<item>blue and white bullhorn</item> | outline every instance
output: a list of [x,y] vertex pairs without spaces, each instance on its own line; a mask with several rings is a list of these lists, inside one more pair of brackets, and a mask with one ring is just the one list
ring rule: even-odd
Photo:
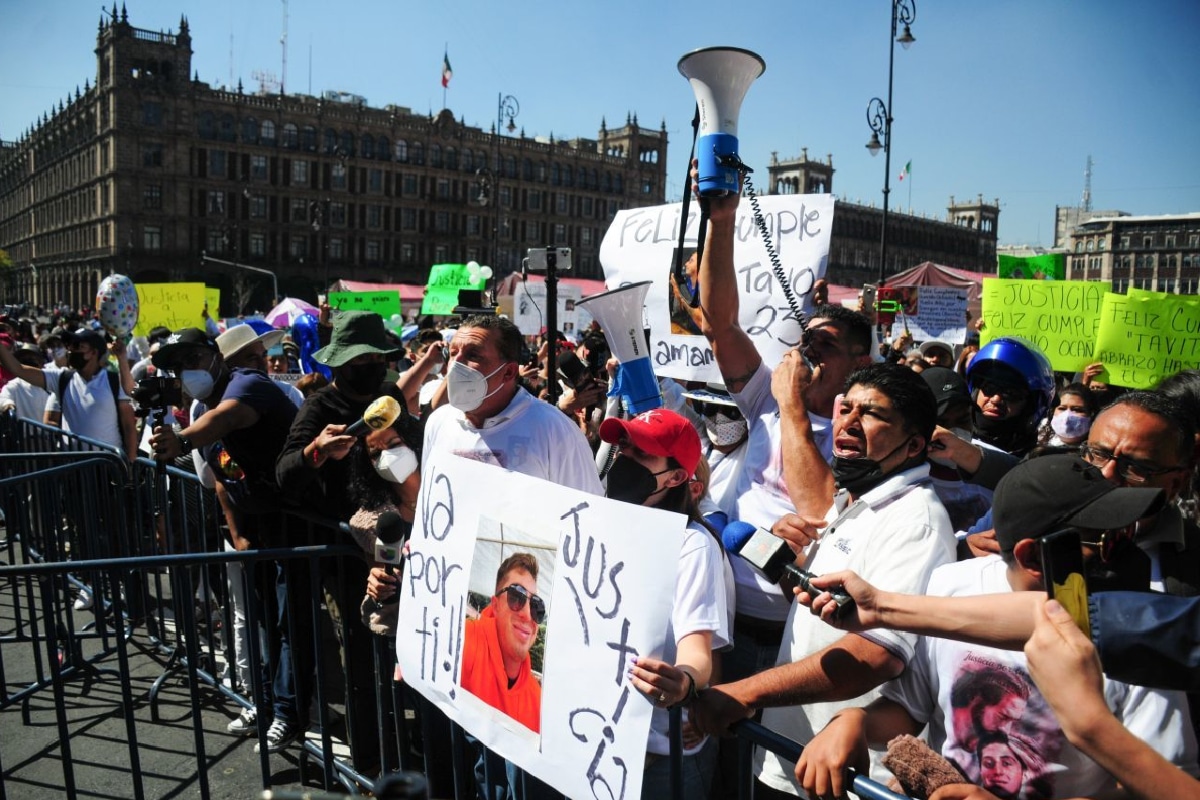
[[628,412],[633,415],[662,406],[661,390],[651,365],[642,319],[645,298],[652,281],[643,281],[582,298],[576,305],[583,306],[601,326],[612,354],[620,363],[614,382],[609,388],[608,395],[621,397]]
[[748,50],[730,47],[711,47],[696,50],[682,57],[678,63],[679,72],[690,81],[697,101],[699,122],[696,156],[698,161],[699,191],[701,196],[738,192],[738,153],[737,124],[740,107],[751,83],[765,72],[765,61],[758,55]]

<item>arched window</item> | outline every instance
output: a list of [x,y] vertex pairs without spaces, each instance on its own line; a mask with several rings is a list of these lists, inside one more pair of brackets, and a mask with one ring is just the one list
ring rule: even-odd
[[619,194],[624,193],[623,181],[623,177],[619,174],[617,174],[614,179],[614,191]]
[[510,178],[517,178],[517,169],[515,157],[509,156],[505,160],[505,177]]
[[454,147],[447,147],[444,156],[444,163],[446,168],[452,170],[458,169],[458,153]]
[[289,122],[284,124],[282,127],[280,142],[283,147],[289,149],[296,149],[299,144],[299,134],[297,125]]
[[407,141],[403,139],[398,139],[395,144],[395,161],[402,163],[406,163],[409,158],[409,150]]
[[375,142],[373,137],[369,134],[364,134],[361,139],[361,151],[362,157],[370,159],[375,157]]
[[215,114],[206,111],[200,114],[198,120],[198,136],[203,139],[216,139],[216,133]]
[[462,159],[461,165],[463,172],[470,172],[474,169],[473,158],[473,152],[468,148],[463,151],[461,159]]
[[336,151],[338,144],[338,136],[336,131],[331,128],[326,128],[323,134],[323,150],[326,155],[331,155]]
[[234,117],[230,114],[223,114],[219,120],[219,138],[224,141],[231,142],[236,141],[236,123]]
[[596,189],[599,187],[598,176],[598,172],[595,168],[589,171],[588,185],[587,188],[592,189]]
[[553,163],[551,167],[551,184],[555,186],[561,185],[561,173],[559,164]]
[[529,181],[533,180],[533,164],[530,158],[524,158],[522,161],[522,179]]
[[545,162],[538,162],[536,166],[536,179],[540,182],[545,183],[547,179],[547,170]]
[[259,136],[259,128],[257,120],[253,117],[248,117],[242,120],[242,140],[247,143],[257,143]]
[[377,157],[382,160],[386,161],[391,160],[392,154],[390,140],[384,136],[380,136],[377,141]]
[[564,186],[570,187],[574,185],[574,174],[572,168],[569,166],[562,166],[562,182]]
[[442,167],[442,151],[440,146],[436,144],[432,144],[429,148],[429,163],[431,167]]
[[413,164],[418,165],[424,165],[425,161],[425,154],[424,145],[420,142],[414,142],[410,147],[410,159]]
[[611,172],[606,172],[604,180],[604,191],[609,192],[613,192],[613,176]]
[[581,188],[587,188],[588,176],[588,172],[586,168],[580,167],[578,175],[578,186]]
[[260,132],[261,142],[266,145],[273,146],[276,144],[276,128],[274,122],[270,120],[264,120],[261,125]]
[[355,153],[355,138],[352,132],[347,131],[343,131],[341,135],[341,147],[344,155],[349,156],[353,156]]
[[317,132],[315,127],[306,124],[301,131],[301,148],[306,151],[314,153],[317,149]]

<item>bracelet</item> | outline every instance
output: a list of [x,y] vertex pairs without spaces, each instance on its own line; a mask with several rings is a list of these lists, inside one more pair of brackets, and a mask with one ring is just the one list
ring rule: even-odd
[[673,708],[690,704],[698,699],[698,694],[694,676],[689,672],[685,670],[681,670],[685,676],[689,681],[688,688],[683,697],[677,702],[667,708]]
[[314,442],[311,458],[311,466],[314,468],[320,468],[322,455],[318,446]]

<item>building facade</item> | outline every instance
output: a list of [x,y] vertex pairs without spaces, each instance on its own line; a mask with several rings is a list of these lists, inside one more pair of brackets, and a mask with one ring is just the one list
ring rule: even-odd
[[1200,292],[1200,212],[1178,215],[1142,216],[1131,215],[1091,216],[1080,220],[1071,231],[1066,242],[1067,279],[1103,281],[1111,283],[1113,292],[1123,293],[1130,288],[1162,292],[1193,295]]
[[[574,249],[575,275],[602,278],[598,254],[602,237],[617,210],[665,202],[667,134],[664,123],[658,130],[640,127],[634,115],[618,128],[601,123],[596,139],[540,140],[504,127],[503,103],[492,130],[469,126],[446,109],[433,117],[393,105],[373,109],[355,95],[329,91],[321,98],[295,94],[255,94],[210,87],[191,72],[192,41],[185,18],[175,34],[136,29],[114,7],[112,19],[99,22],[96,78],[44,116],[17,142],[0,143],[0,243],[15,263],[8,285],[13,299],[90,306],[99,281],[112,271],[127,274],[136,282],[199,281],[221,288],[224,314],[268,307],[272,288],[256,269],[276,273],[280,293],[311,297],[338,279],[424,284],[432,263],[477,261],[492,266],[498,278],[518,268],[528,247],[566,246]],[[241,296],[238,308],[225,300]]]
[[[996,268],[997,226],[1000,200],[986,204],[980,194],[975,201],[959,202],[951,196],[945,219],[941,220],[901,213],[889,208],[887,263],[883,272],[886,277],[928,261],[974,272],[994,272]],[[829,259],[826,276],[832,284],[852,286],[878,282],[880,275],[880,243],[883,219],[882,209],[848,202],[838,197],[836,201]],[[824,161],[812,160],[804,147],[800,157],[781,161],[774,153],[769,166],[770,194],[784,194],[833,192],[833,167],[831,154]]]

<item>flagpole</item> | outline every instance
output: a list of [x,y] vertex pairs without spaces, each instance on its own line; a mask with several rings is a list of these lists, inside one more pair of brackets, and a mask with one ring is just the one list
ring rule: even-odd
[[909,179],[908,194],[908,211],[909,215],[912,215],[911,196],[912,182],[911,173],[910,169],[907,176],[905,176]]
[[[443,109],[447,108],[447,101],[448,81],[443,80]],[[444,43],[444,64],[448,63],[448,41]]]

